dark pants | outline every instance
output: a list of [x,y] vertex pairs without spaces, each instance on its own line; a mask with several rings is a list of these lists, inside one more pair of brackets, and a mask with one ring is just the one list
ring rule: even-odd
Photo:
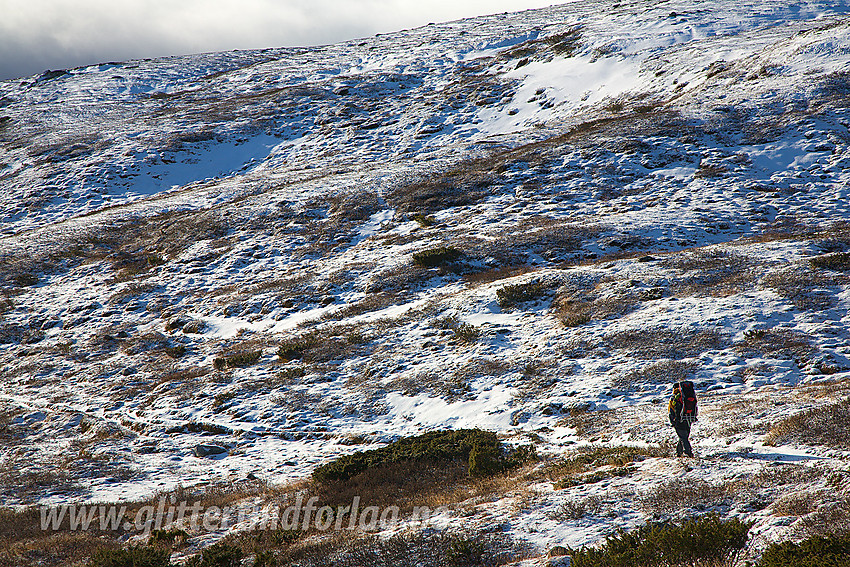
[[689,441],[690,428],[690,424],[686,422],[673,424],[679,440],[676,446],[676,452],[677,456],[682,456],[683,453],[689,457],[693,457],[692,447]]

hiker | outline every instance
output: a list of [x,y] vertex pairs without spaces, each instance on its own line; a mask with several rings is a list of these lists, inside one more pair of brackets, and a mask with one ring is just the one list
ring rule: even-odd
[[694,457],[689,438],[691,426],[697,419],[697,404],[693,383],[689,381],[679,381],[674,386],[673,393],[668,405],[669,419],[679,438],[676,448],[677,457],[681,457],[683,454],[689,457]]

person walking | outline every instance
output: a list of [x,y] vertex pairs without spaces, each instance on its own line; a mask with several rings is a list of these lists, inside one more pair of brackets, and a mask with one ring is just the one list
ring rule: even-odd
[[675,449],[677,457],[684,455],[693,458],[694,454],[689,439],[691,425],[697,421],[697,401],[693,383],[689,381],[681,381],[674,384],[673,393],[668,404],[669,421],[674,428],[679,439]]

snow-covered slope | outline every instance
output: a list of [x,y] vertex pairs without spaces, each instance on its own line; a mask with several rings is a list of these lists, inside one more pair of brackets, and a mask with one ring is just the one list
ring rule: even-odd
[[[254,475],[276,483],[303,477],[334,456],[430,429],[476,427],[494,430],[520,444],[532,436],[543,455],[567,454],[581,445],[648,445],[672,439],[663,404],[674,379],[691,378],[699,384],[704,419],[694,432],[699,464],[685,466],[668,458],[645,459],[632,476],[566,489],[535,485],[535,504],[510,513],[511,533],[539,544],[590,544],[615,527],[641,524],[647,517],[640,495],[672,477],[726,482],[762,472],[767,463],[816,463],[825,470],[846,469],[846,452],[814,445],[764,445],[764,436],[778,420],[841,395],[850,371],[847,323],[850,234],[850,6],[843,2],[583,2],[539,10],[452,22],[316,49],[278,49],[104,64],[0,84],[0,246],[4,281],[0,336],[3,498],[6,503],[123,500],[174,487]],[[552,511],[590,491],[615,508],[611,514],[565,522]],[[787,519],[746,503],[721,511],[753,519],[767,542],[790,529]],[[413,255],[443,246],[455,252],[452,260],[430,268]],[[230,450],[224,459],[195,458],[193,447],[212,440]],[[589,434],[575,422],[585,411],[606,425]],[[468,515],[464,521],[487,523],[503,502]],[[527,291],[529,301],[506,300],[505,288]],[[280,345],[301,351],[293,361],[281,360]]]

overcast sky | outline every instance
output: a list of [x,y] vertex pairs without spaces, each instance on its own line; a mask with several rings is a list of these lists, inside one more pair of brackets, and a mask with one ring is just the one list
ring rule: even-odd
[[318,45],[467,17],[557,4],[560,0],[0,0],[0,80],[28,76],[50,69],[55,70],[109,61],[215,51],[272,47]]

